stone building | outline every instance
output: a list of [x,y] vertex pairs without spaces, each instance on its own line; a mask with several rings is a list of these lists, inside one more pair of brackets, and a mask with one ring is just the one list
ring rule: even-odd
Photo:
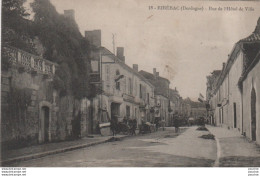
[[242,96],[242,124],[241,128],[244,135],[251,139],[252,141],[256,141],[260,145],[260,61],[259,63],[260,57],[260,19],[259,17],[255,31],[248,37],[240,41],[243,43],[242,47],[244,52],[243,69],[242,75],[239,79],[238,83]]
[[[96,30],[94,31],[86,31],[85,36],[92,44],[96,49],[92,54],[93,57],[91,65],[92,65],[92,73],[96,80],[91,82],[100,88],[100,92],[98,96],[93,99],[93,113],[91,117],[93,120],[92,125],[94,129],[99,122],[100,126],[108,124],[109,119],[113,118],[117,116],[119,121],[123,121],[123,118],[130,119],[137,119],[138,124],[141,124],[141,121],[152,121],[153,117],[149,110],[154,106],[154,86],[149,82],[140,74],[138,72],[138,65],[134,64],[132,69],[125,63],[124,48],[120,47],[117,48],[117,54],[115,55],[106,48],[101,46],[101,30]],[[95,129],[92,131],[95,132]]]
[[207,76],[207,80],[206,87],[207,85],[206,94],[206,103],[207,113],[207,117],[209,120],[210,124],[215,124],[214,113],[215,109],[212,108],[217,107],[212,105],[213,101],[210,101],[211,97],[212,99],[213,92],[215,89],[215,83],[219,76],[221,72],[221,70],[215,70],[210,74],[212,75]]
[[260,135],[259,108],[260,106],[258,97],[260,93],[256,91],[260,88],[259,81],[260,77],[259,70],[260,34],[260,20],[259,18],[255,31],[248,37],[237,42],[234,47],[229,56],[227,63],[223,63],[223,67],[221,72],[219,76],[214,83],[214,88],[211,93],[209,99],[209,105],[214,112],[215,125],[222,126],[237,130],[237,131],[260,144]]
[[[85,98],[83,99],[75,98],[71,85],[67,86],[63,81],[56,81],[61,79],[55,74],[61,66],[48,60],[50,58],[42,58],[46,50],[37,36],[31,41],[32,42],[38,56],[32,54],[11,46],[3,45],[1,56],[2,61],[1,80],[1,146],[5,149],[17,148],[42,143],[80,138],[88,135],[88,120],[90,101]],[[75,20],[74,10],[64,10],[64,16],[70,20]],[[66,92],[61,95],[61,90],[66,88]],[[87,69],[89,63],[85,62]]]
[[180,113],[181,97],[177,89],[176,88],[174,89],[169,89],[169,93],[170,105],[171,109],[174,114],[176,114]]
[[184,99],[181,104],[181,116],[182,114],[183,118],[187,118],[186,119],[190,117],[192,113],[192,108],[191,104],[187,103]]
[[219,76],[221,72],[221,70],[215,70],[210,74],[212,75],[207,76],[207,80],[206,87],[207,85],[206,94],[206,101],[208,101],[210,99],[212,92],[213,91],[215,87],[214,87],[215,85],[214,84],[216,80]]
[[200,102],[194,101],[193,102],[190,98],[186,98],[184,101],[186,105],[189,105],[188,109],[188,113],[186,113],[184,114],[190,116],[188,117],[193,117],[195,119],[202,117],[206,117],[206,108],[205,104]]
[[[2,65],[1,78],[1,143],[3,148],[9,148],[22,147],[34,144],[56,141],[65,140],[71,138],[75,138],[86,135],[87,121],[86,110],[81,109],[82,101],[75,100],[74,97],[69,95],[61,97],[55,88],[53,80],[56,68],[60,66],[59,65],[34,55],[10,46],[3,46],[2,51],[2,59],[4,59],[6,65]],[[76,119],[81,116],[80,120]]]
[[179,93],[177,89],[176,90],[176,86],[175,89],[171,89],[170,87],[169,92],[169,104],[170,102],[169,109],[169,125],[172,126],[174,121],[174,117],[175,118],[180,115],[181,115],[183,111],[182,106],[183,108],[182,104],[183,104],[182,98]]
[[147,72],[142,70],[138,72],[143,76],[155,87],[154,91],[155,97],[155,117],[159,118],[161,120],[166,122],[166,126],[169,126],[170,121],[169,118],[169,87],[170,81],[167,79],[159,76],[159,72],[156,72],[156,68],[153,68],[153,74]]

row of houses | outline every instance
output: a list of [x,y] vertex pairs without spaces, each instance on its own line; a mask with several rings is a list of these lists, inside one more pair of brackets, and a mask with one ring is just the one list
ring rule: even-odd
[[170,82],[168,79],[161,77],[154,67],[152,73],[142,70],[138,70],[138,64],[133,64],[133,67],[130,67],[125,63],[126,59],[124,55],[124,47],[117,47],[116,55],[101,45],[101,30],[95,30],[93,31],[86,31],[85,36],[92,45],[96,49],[92,51],[91,69],[92,68],[91,76],[92,74],[91,83],[100,88],[100,93],[92,100],[93,104],[93,113],[89,116],[94,117],[90,124],[90,132],[96,131],[95,127],[99,124],[104,127],[111,118],[118,118],[119,121],[123,121],[123,119],[136,119],[139,126],[143,122],[155,123],[157,121],[165,122],[166,127],[173,125],[173,114],[178,114],[182,113],[181,106],[182,99],[176,89],[170,89]]
[[[55,77],[56,73],[61,67],[60,65],[42,57],[43,53],[37,56],[17,48],[6,45],[2,45],[2,59],[7,63],[2,65],[1,76],[1,144],[3,150],[13,148],[17,148],[42,143],[66,140],[71,140],[87,136],[98,132],[98,127],[104,127],[109,125],[109,120],[116,117],[120,122],[124,119],[136,119],[139,126],[143,122],[155,123],[157,121],[165,122],[166,127],[173,125],[173,115],[183,114],[186,108],[183,100],[176,89],[169,89],[170,83],[168,79],[161,77],[155,68],[150,72],[139,70],[137,63],[130,67],[125,63],[124,48],[118,46],[116,54],[101,45],[101,30],[85,31],[85,37],[91,45],[90,56],[90,62],[85,62],[90,64],[90,76],[88,81],[92,84],[95,89],[90,89],[85,91],[93,91],[93,95],[88,98],[76,99],[69,89],[66,95],[61,94],[59,88],[65,85],[59,85],[59,80]],[[67,18],[74,19],[74,10],[66,10],[64,14]],[[101,131],[105,134],[109,134],[109,127],[106,131]],[[39,40],[36,47],[42,48]]]
[[260,94],[259,90],[260,86],[260,62],[259,64],[260,56],[260,18],[259,18],[254,32],[249,36],[238,41],[234,46],[228,58],[227,62],[223,64],[222,70],[214,70],[207,78],[207,103],[208,116],[210,117],[211,123],[220,126],[226,127],[230,129],[234,129],[253,141],[255,141],[260,145],[260,100],[259,98]]

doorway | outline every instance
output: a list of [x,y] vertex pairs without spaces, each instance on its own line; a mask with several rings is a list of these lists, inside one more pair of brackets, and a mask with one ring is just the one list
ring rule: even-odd
[[221,111],[221,124],[225,123],[224,122],[224,108],[222,106]]
[[74,139],[76,139],[80,138],[81,134],[81,114],[79,111],[75,118],[72,120],[72,135]]
[[237,120],[236,107],[236,103],[233,103],[234,119],[234,128],[238,127],[237,126]]
[[42,107],[43,124],[43,141],[45,142],[49,142],[49,124],[50,126],[49,120],[50,116],[49,118],[49,111],[50,113],[49,107],[45,106]]
[[219,122],[221,126],[222,123],[222,108],[220,108],[219,111]]
[[256,141],[256,93],[254,87],[251,92],[251,129],[252,141]]
[[93,125],[94,111],[94,102],[93,97],[90,101],[89,111],[88,116],[89,116],[88,121],[88,134],[93,134],[94,130]]
[[130,106],[127,106],[126,104],[126,118],[129,119],[130,117]]
[[120,104],[118,103],[112,102],[111,105],[111,118],[113,119],[115,116],[120,117]]

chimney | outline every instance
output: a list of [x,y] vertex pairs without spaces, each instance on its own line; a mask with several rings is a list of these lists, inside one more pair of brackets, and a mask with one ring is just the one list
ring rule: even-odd
[[90,43],[91,44],[97,47],[100,47],[101,45],[101,30],[94,30],[92,31],[85,31],[85,37]]
[[259,34],[260,32],[260,18],[259,16],[257,23],[257,25],[255,29],[254,33]]
[[121,61],[125,63],[124,49],[124,47],[117,47],[117,56]]
[[223,65],[222,70],[224,70],[226,63],[224,62],[223,61],[222,65],[222,67]]
[[155,78],[156,76],[156,68],[153,68],[153,74]]
[[138,64],[133,64],[133,71],[134,69],[137,73],[138,71]]
[[64,10],[64,16],[71,19],[75,21],[75,11],[72,9],[68,9],[70,10]]

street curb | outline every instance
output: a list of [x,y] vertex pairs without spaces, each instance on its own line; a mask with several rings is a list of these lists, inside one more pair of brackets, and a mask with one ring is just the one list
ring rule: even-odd
[[[33,159],[35,159],[50,155],[66,152],[79,149],[88,147],[93,146],[104,143],[111,142],[110,140],[115,137],[111,137],[105,140],[94,142],[87,144],[73,146],[60,149],[50,151],[34,154],[32,154],[24,156],[14,158],[2,161],[1,162],[1,166],[8,165],[16,162],[25,161]],[[116,137],[114,138],[119,138],[120,140],[125,138],[129,136],[123,136],[121,137]]]
[[209,133],[213,134],[215,138],[217,151],[217,156],[215,161],[213,165],[213,167],[219,167],[220,163],[220,159],[222,151],[221,150],[221,146],[219,140],[210,129],[210,127],[209,129],[207,125],[206,128],[208,129]]

